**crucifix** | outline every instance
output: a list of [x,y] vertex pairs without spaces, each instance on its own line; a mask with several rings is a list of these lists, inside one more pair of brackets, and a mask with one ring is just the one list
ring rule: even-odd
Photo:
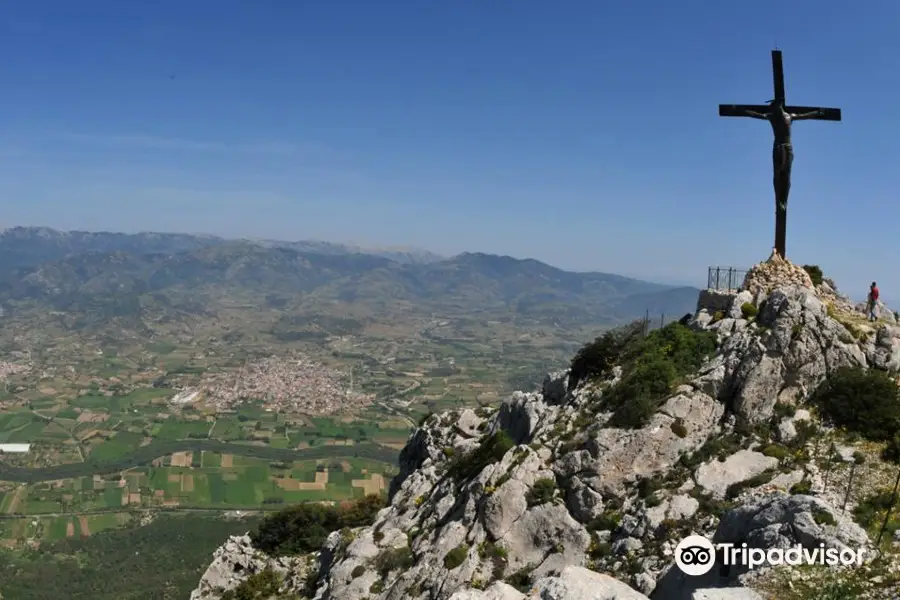
[[791,171],[793,159],[793,149],[791,139],[791,125],[794,120],[812,120],[841,121],[841,110],[834,108],[823,108],[803,106],[786,106],[784,80],[781,50],[772,50],[772,60],[774,87],[774,99],[765,105],[719,105],[719,115],[723,117],[747,117],[768,120],[772,126],[774,137],[773,155],[774,185],[776,208],[775,251],[785,259],[787,205],[791,182]]

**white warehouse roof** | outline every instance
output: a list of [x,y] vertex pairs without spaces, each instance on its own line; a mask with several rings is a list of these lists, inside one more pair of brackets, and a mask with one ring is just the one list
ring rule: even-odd
[[0,452],[13,453],[24,453],[28,452],[30,448],[30,444],[22,443],[10,443],[8,444],[0,444]]

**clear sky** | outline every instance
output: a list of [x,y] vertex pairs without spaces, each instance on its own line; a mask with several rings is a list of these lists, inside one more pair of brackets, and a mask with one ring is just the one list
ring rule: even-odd
[[773,96],[769,53],[775,43],[783,50],[788,103],[843,108],[844,122],[802,122],[794,127],[795,162],[789,212],[788,255],[798,263],[817,263],[857,298],[878,278],[883,296],[900,298],[900,275],[896,273],[900,139],[900,2],[871,0],[853,6],[833,0],[737,3],[700,1],[446,1],[164,0],[125,3],[119,0],[32,0],[0,3],[0,90],[0,226],[43,225],[65,229],[204,232],[223,235],[419,246],[444,254],[477,251],[532,257],[567,269],[604,271],[703,286],[708,264],[745,267],[768,257],[773,243],[774,204],[771,180],[771,132],[764,121],[718,118],[717,103],[764,103]]

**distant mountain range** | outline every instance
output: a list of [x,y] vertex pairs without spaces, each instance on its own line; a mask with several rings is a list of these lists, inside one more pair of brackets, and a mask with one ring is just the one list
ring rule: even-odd
[[90,312],[101,318],[142,310],[147,298],[160,298],[159,293],[190,289],[227,294],[235,291],[267,298],[274,303],[326,307],[337,303],[366,305],[372,309],[405,307],[412,312],[439,314],[448,310],[455,313],[510,314],[546,323],[612,324],[643,316],[646,311],[678,317],[694,310],[699,289],[657,284],[611,274],[567,272],[535,260],[468,252],[449,259],[418,249],[369,249],[325,242],[256,240],[230,240],[213,236],[157,233],[63,232],[39,227],[16,227],[0,232],[0,300],[9,308],[26,301],[32,309],[44,305],[59,311]]
[[[208,235],[145,232],[134,234],[104,232],[60,231],[43,227],[14,227],[0,231],[0,253],[4,267],[30,267],[47,261],[90,252],[124,252],[136,254],[171,254],[234,243],[234,240]],[[303,253],[331,255],[360,253],[380,256],[402,264],[422,264],[441,261],[447,258],[428,251],[409,247],[365,248],[361,246],[308,240],[292,242],[273,240],[258,240],[246,239],[241,241],[266,247],[288,248]]]

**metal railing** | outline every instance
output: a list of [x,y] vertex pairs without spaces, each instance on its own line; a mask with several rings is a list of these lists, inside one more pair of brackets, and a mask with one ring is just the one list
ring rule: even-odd
[[663,313],[655,316],[650,314],[649,310],[647,310],[644,317],[640,320],[642,328],[641,332],[644,337],[651,331],[657,329],[661,329],[672,322],[681,319],[684,315],[680,315],[676,318],[670,315]]
[[731,267],[722,267],[716,266],[708,268],[708,278],[707,289],[721,291],[736,291],[741,289],[748,270],[744,269],[738,269]]

